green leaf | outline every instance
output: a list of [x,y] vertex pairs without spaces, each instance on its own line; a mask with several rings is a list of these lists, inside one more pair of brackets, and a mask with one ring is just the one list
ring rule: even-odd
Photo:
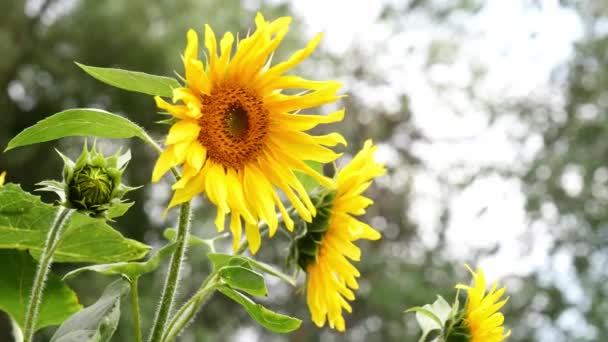
[[131,71],[120,69],[95,67],[89,66],[76,62],[76,64],[88,74],[98,80],[112,86],[130,91],[138,92],[150,95],[156,95],[166,97],[172,97],[172,89],[181,87],[177,80],[173,78],[148,74],[141,72]]
[[4,151],[8,151],[17,147],[29,145],[58,139],[70,136],[90,136],[104,138],[126,138],[137,137],[141,139],[146,143],[155,144],[143,129],[134,123],[127,119],[118,115],[105,111],[97,109],[70,109],[55,114],[46,118],[27,128],[9,141],[8,145]]
[[134,202],[120,202],[116,203],[112,203],[112,204],[105,213],[104,216],[109,219],[113,219],[124,215],[128,210],[128,209],[134,205]]
[[[104,220],[93,218],[77,212],[72,215],[63,237],[54,255],[54,262],[79,262],[104,263],[135,260],[143,258],[148,252],[150,247],[137,241],[126,238],[107,224]],[[0,249],[9,249],[30,250],[34,258],[38,258],[46,238],[47,232],[55,217],[57,208],[42,202],[38,196],[34,196],[22,190],[18,184],[8,184],[0,188]]]
[[108,264],[94,265],[79,268],[67,273],[64,277],[64,279],[70,279],[83,272],[87,271],[91,271],[106,275],[121,275],[132,281],[140,277],[141,275],[152,272],[159,266],[162,260],[170,256],[177,246],[175,243],[171,243],[158,250],[150,259],[145,262],[124,262]]
[[224,266],[228,265],[229,261],[235,256],[232,255],[220,253],[208,253],[207,256],[210,261],[212,264],[214,269],[219,269]]
[[[313,177],[312,177],[307,174],[297,171],[295,171],[295,175],[302,184],[307,192],[308,193],[312,193],[310,192],[320,185]],[[319,162],[315,161],[306,161],[306,164],[316,171],[322,175],[323,173],[323,164]]]
[[116,329],[120,316],[120,301],[123,296],[128,293],[130,288],[127,281],[120,279],[107,286],[99,300],[92,305],[76,313],[63,323],[51,338],[51,342],[104,342],[109,341]]
[[295,287],[296,286],[296,282],[294,278],[281,272],[274,267],[268,264],[249,258],[242,256],[236,256],[227,254],[217,253],[209,253],[207,255],[214,267],[214,269],[219,269],[227,265],[231,264],[231,259],[237,258],[245,260],[254,268],[265,273],[276,277],[282,280]]
[[297,330],[301,324],[301,320],[271,311],[259,304],[254,303],[252,300],[240,293],[226,286],[218,287],[219,291],[231,299],[243,306],[250,316],[265,328],[277,333],[288,333]]
[[452,308],[447,301],[438,295],[436,301],[432,304],[427,304],[421,307],[414,307],[405,311],[408,312],[415,312],[417,321],[424,335],[425,335],[434,330],[443,330],[446,322],[452,315]]
[[267,294],[267,290],[263,276],[253,270],[240,266],[226,266],[220,269],[219,274],[221,279],[232,288],[243,291],[254,296],[264,296]]
[[[0,309],[8,313],[22,329],[37,264],[27,252],[14,250],[0,250],[0,265],[2,265],[2,276],[0,276]],[[60,324],[71,315],[82,308],[76,295],[60,277],[50,272],[44,290],[37,323],[36,329]]]

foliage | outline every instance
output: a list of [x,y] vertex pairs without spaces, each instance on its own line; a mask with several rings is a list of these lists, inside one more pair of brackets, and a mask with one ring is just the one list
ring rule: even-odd
[[[111,3],[77,1],[59,11],[59,1],[41,1],[39,11],[22,0],[10,1],[0,15],[0,50],[6,52],[0,60],[0,87],[0,106],[3,112],[0,145],[12,149],[0,157],[0,170],[8,169],[7,182],[19,183],[27,191],[33,190],[33,180],[57,179],[60,168],[57,158],[48,158],[53,145],[73,156],[77,137],[13,150],[8,142],[25,128],[50,119],[48,115],[72,107],[95,107],[93,118],[70,128],[73,136],[87,136],[90,128],[108,118],[118,129],[90,130],[114,138],[139,137],[144,126],[155,142],[166,127],[155,126],[154,103],[146,96],[117,90],[89,78],[72,61],[120,70],[131,69],[159,75],[171,75],[180,68],[179,56],[187,27],[201,28],[203,22],[210,22],[221,29],[239,27],[244,35],[253,15],[238,2],[202,1],[132,1]],[[507,324],[515,328],[511,341],[541,340],[549,335],[553,340],[588,340],[608,334],[605,312],[605,220],[605,144],[601,138],[605,132],[606,40],[600,28],[607,16],[604,4],[562,1],[572,6],[587,30],[583,39],[574,46],[571,61],[555,72],[558,95],[530,96],[514,103],[480,103],[486,115],[496,121],[500,113],[516,112],[529,130],[525,136],[540,135],[544,146],[530,165],[517,165],[511,176],[522,180],[531,219],[549,226],[551,263],[538,274],[511,277],[518,290],[506,310]],[[347,107],[346,137],[349,142],[347,157],[365,135],[396,147],[391,175],[384,185],[373,189],[377,204],[365,216],[382,227],[384,238],[376,245],[364,245],[371,257],[357,264],[363,276],[361,290],[348,321],[349,331],[344,335],[314,330],[306,318],[301,329],[290,338],[305,340],[363,338],[370,341],[413,340],[420,331],[410,322],[403,323],[402,308],[433,301],[436,290],[446,297],[450,291],[444,285],[455,277],[454,266],[463,262],[447,257],[448,228],[454,215],[445,206],[437,215],[436,241],[427,245],[428,232],[420,230],[412,221],[412,203],[425,200],[412,194],[412,176],[421,170],[433,170],[416,156],[420,141],[432,141],[415,122],[407,90],[398,94],[397,109],[369,103],[360,93],[352,93],[344,101]],[[100,275],[138,274],[147,284],[141,288],[142,314],[151,316],[163,278],[152,272],[166,257],[139,261],[150,249],[139,240],[158,247],[165,224],[158,219],[161,185],[129,194],[136,204],[114,224],[83,217],[73,219],[81,226],[70,230],[74,236],[58,249],[55,262],[96,262],[81,269],[72,285],[84,303],[92,303],[104,284]],[[455,17],[470,19],[485,6],[481,1],[438,2],[413,1],[386,5],[379,20],[396,36],[409,32],[408,23],[431,18],[432,25],[448,33],[449,39],[434,42],[428,51],[411,51],[413,58],[429,55],[429,66],[453,59],[462,40],[460,28],[449,26]],[[373,95],[381,92],[390,75],[375,70],[378,55],[358,47],[335,56],[329,54],[301,67],[307,71],[322,70],[346,80]],[[224,327],[237,322],[251,322],[232,300],[216,295],[183,336],[184,340],[221,340],[242,332]],[[43,225],[21,228],[13,220],[0,224],[0,246],[30,250],[35,258],[44,239]],[[124,177],[132,184],[149,183],[148,169],[156,155],[149,145],[136,141],[98,141],[111,150],[119,143],[132,149],[134,158]],[[306,317],[304,296],[283,295],[293,289],[270,281],[266,290],[282,294],[271,301],[256,297],[262,304],[280,308],[297,317]],[[192,269],[183,282],[182,297],[199,290],[201,275],[212,270],[205,257],[193,244],[186,258]],[[197,204],[193,224],[194,233],[206,238],[211,236],[213,209],[205,202]],[[563,287],[554,278],[560,273],[563,254],[575,277],[567,280],[589,298],[573,303],[572,287]],[[114,339],[127,340],[132,337],[132,323],[125,309]],[[260,251],[259,259],[280,265],[285,251],[279,246]],[[561,182],[565,174],[581,176],[581,192],[568,193]],[[573,316],[581,321],[587,337],[580,337],[563,323]],[[289,12],[291,6],[260,3],[268,15]],[[29,194],[23,200],[50,214],[50,206]],[[455,188],[466,187],[460,183],[455,187],[442,187],[441,204],[449,203]],[[164,79],[148,90],[158,94],[174,83]],[[465,90],[466,95],[478,100],[480,84],[471,84]],[[61,135],[38,134],[29,136],[30,141],[50,141]],[[74,270],[74,265],[55,265],[53,270],[60,274]],[[469,263],[489,251],[466,251]],[[272,339],[263,331],[246,325],[262,340]],[[89,240],[78,235],[93,230],[99,235]],[[17,227],[23,240],[9,234],[8,227]],[[111,242],[112,248],[98,248],[100,239]],[[407,45],[387,43],[389,49],[407,49]],[[0,323],[0,340],[9,327]],[[523,237],[525,250],[535,240]],[[223,241],[216,241],[218,251],[226,250]],[[158,248],[170,255],[170,244]],[[568,100],[563,105],[555,99],[562,95]],[[321,63],[320,59],[334,58],[335,63]],[[225,311],[235,312],[231,319],[223,316]],[[475,173],[505,172],[485,169]],[[405,82],[404,90],[417,85]],[[17,192],[11,183],[4,189]],[[256,273],[266,272],[250,264]],[[48,338],[53,329],[41,332]]]
[[[22,328],[26,310],[27,298],[29,297],[36,267],[36,262],[24,251],[1,249],[0,254],[0,262],[3,266],[6,275],[17,275],[15,276],[5,276],[0,278],[0,309],[6,311]],[[48,326],[57,325],[82,308],[74,291],[56,274],[50,274],[43,296],[37,328],[40,329]]]

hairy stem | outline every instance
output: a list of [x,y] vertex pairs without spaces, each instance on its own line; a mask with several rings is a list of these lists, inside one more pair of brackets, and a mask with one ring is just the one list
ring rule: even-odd
[[132,299],[133,314],[135,334],[135,342],[142,342],[141,331],[140,315],[139,308],[138,282],[138,278],[134,278],[136,279],[130,280],[131,293]]
[[43,247],[32,287],[32,291],[26,311],[23,334],[25,342],[31,342],[35,331],[38,315],[39,307],[41,303],[44,288],[54,253],[61,238],[62,233],[66,223],[74,210],[63,207],[59,207],[56,217],[48,232],[45,243]]
[[175,339],[193,318],[202,307],[214,291],[219,282],[219,278],[216,273],[212,273],[204,282],[201,286],[200,290],[187,301],[175,314],[167,326],[166,332],[162,338],[162,342],[170,342],[175,340]]
[[190,201],[184,203],[180,206],[180,210],[177,235],[176,240],[177,246],[172,255],[169,268],[160,301],[160,305],[157,312],[149,338],[149,342],[160,342],[165,330],[169,314],[172,309],[177,288],[179,284],[181,267],[187,246],[187,241],[189,233],[191,209]]

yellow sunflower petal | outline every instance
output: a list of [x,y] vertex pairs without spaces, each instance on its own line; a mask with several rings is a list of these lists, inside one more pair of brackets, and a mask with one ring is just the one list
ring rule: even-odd
[[172,145],[165,150],[161,154],[155,165],[152,176],[152,182],[158,182],[163,175],[170,169],[177,164],[174,154]]
[[233,236],[233,244],[232,246],[234,251],[238,250],[239,245],[241,240],[242,232],[242,224],[241,219],[239,213],[233,212],[231,213],[230,228],[231,232]]
[[166,145],[170,145],[185,141],[190,140],[196,139],[199,133],[201,128],[196,122],[188,120],[181,120],[173,125],[170,130],[165,142]]
[[470,341],[476,342],[495,341],[500,342],[510,336],[510,331],[505,332],[503,325],[504,321],[504,315],[498,311],[507,302],[508,298],[501,301],[499,300],[505,292],[505,288],[497,289],[497,285],[495,282],[490,290],[486,295],[486,288],[487,284],[482,269],[478,267],[476,273],[467,265],[465,265],[473,277],[473,286],[468,286],[461,284],[457,284],[456,288],[461,289],[467,292],[467,301],[465,307],[464,325],[468,330],[470,337]]
[[259,249],[261,244],[261,238],[258,226],[256,225],[247,223],[245,226],[247,240],[249,243],[249,247],[252,254],[255,255]]
[[[224,229],[225,215],[230,214],[230,227],[236,243],[240,240],[243,227],[254,251],[259,248],[254,228],[263,220],[269,227],[269,235],[273,236],[278,228],[277,208],[287,229],[294,230],[294,221],[289,215],[277,191],[282,191],[302,218],[311,222],[316,211],[314,204],[294,172],[300,171],[310,175],[324,185],[335,186],[335,182],[312,169],[303,161],[308,160],[321,162],[332,161],[340,155],[327,148],[344,142],[340,135],[309,136],[302,132],[322,123],[330,123],[342,120],[344,110],[326,115],[287,114],[334,101],[341,96],[336,94],[340,86],[339,82],[310,80],[284,73],[309,56],[319,43],[320,35],[311,40],[305,48],[293,53],[289,59],[273,66],[270,62],[272,55],[286,37],[291,21],[290,16],[268,21],[259,13],[255,20],[256,29],[246,37],[237,41],[231,32],[224,33],[218,45],[217,36],[209,25],[204,26],[204,47],[207,51],[205,60],[200,60],[199,38],[195,30],[189,30],[183,57],[186,85],[172,90],[172,104],[160,98],[155,98],[158,107],[168,112],[177,119],[166,138],[167,150],[161,154],[153,173],[153,179],[157,180],[172,167],[182,167],[183,176],[173,187],[175,192],[168,207],[187,201],[203,192],[217,208],[215,223],[219,231]],[[303,89],[302,94],[282,94],[282,89]],[[339,314],[341,305],[338,299],[332,309],[332,317]],[[352,283],[352,270],[349,270],[347,285]],[[285,135],[278,127],[287,132],[296,132],[296,136]]]
[[[321,200],[320,206],[325,206],[318,212],[329,211],[329,221],[323,234],[316,255],[316,260],[312,261],[301,259],[297,262],[311,262],[306,266],[307,276],[307,304],[311,313],[312,319],[317,325],[322,326],[327,321],[330,327],[340,331],[345,331],[345,322],[342,311],[351,312],[353,307],[348,303],[356,298],[354,292],[359,286],[357,279],[361,274],[350,261],[359,261],[361,257],[361,251],[355,242],[360,239],[380,239],[380,234],[370,226],[352,217],[361,213],[371,200],[360,194],[369,186],[370,178],[359,176],[360,174],[367,175],[369,169],[384,168],[373,160],[373,153],[369,153],[372,144],[366,144],[363,148],[348,165],[339,171],[336,178],[349,180],[338,183],[335,192],[335,198],[331,199],[326,203]],[[319,219],[315,218],[310,226],[320,228],[326,218]],[[345,184],[356,189],[356,193],[344,188]],[[287,158],[279,152],[274,153],[282,159]],[[356,168],[351,165],[356,162]]]

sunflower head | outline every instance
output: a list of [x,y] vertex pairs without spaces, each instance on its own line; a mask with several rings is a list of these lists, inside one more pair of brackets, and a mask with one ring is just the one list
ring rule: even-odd
[[313,195],[312,200],[317,210],[317,214],[309,224],[296,218],[296,222],[300,223],[299,227],[296,231],[296,236],[291,245],[287,263],[289,265],[297,264],[301,270],[306,270],[309,264],[316,262],[319,251],[325,234],[329,227],[329,223],[331,216],[331,207],[337,192],[333,189],[326,189]]
[[4,171],[0,173],[0,186],[3,186],[5,181],[6,173],[6,171]]
[[322,192],[317,201],[317,215],[307,227],[306,233],[296,238],[294,248],[296,252],[292,253],[298,264],[307,274],[307,303],[313,320],[317,326],[322,327],[327,320],[331,328],[341,331],[345,331],[345,321],[342,315],[342,309],[351,312],[352,308],[348,302],[355,299],[354,292],[358,287],[356,278],[361,275],[351,262],[361,260],[361,250],[353,243],[360,239],[376,240],[381,237],[379,232],[354,217],[365,214],[365,208],[374,203],[370,199],[362,195],[375,177],[385,173],[384,166],[374,161],[375,146],[368,140],[362,149],[345,168],[339,171],[336,177],[336,190]]
[[172,104],[159,97],[155,98],[157,106],[175,118],[165,142],[166,148],[158,159],[151,180],[158,181],[171,167],[182,166],[182,178],[172,186],[175,192],[168,208],[192,199],[203,192],[217,208],[216,226],[221,232],[225,225],[225,215],[230,214],[229,226],[234,238],[234,249],[238,246],[244,228],[251,250],[254,254],[260,246],[259,221],[265,221],[269,227],[269,235],[273,236],[278,226],[277,207],[287,228],[292,231],[294,225],[276,190],[282,191],[303,221],[312,222],[317,209],[293,171],[299,171],[312,177],[322,185],[331,188],[335,187],[334,181],[321,175],[304,161],[333,162],[340,155],[327,148],[346,143],[342,136],[336,133],[315,137],[305,132],[318,125],[343,120],[344,110],[325,115],[303,113],[308,109],[333,102],[342,97],[336,93],[341,85],[335,81],[313,81],[285,73],[307,58],[320,42],[320,34],[285,61],[271,66],[270,58],[287,33],[291,20],[290,16],[267,21],[259,12],[255,19],[256,31],[238,41],[229,31],[219,40],[209,25],[205,26],[204,44],[206,58],[204,63],[199,57],[199,37],[193,29],[187,32],[187,45],[183,55],[185,74],[183,87],[173,89]]
[[86,141],[82,153],[75,162],[57,150],[58,153],[64,161],[63,176],[63,183],[52,181],[45,181],[38,184],[44,187],[38,190],[56,192],[61,199],[64,206],[77,209],[88,213],[94,216],[104,216],[107,211],[117,205],[130,205],[122,202],[122,198],[126,192],[135,189],[121,183],[122,175],[131,156],[129,151],[121,155],[121,151],[107,158],[94,146],[89,151]]
[[499,311],[507,302],[509,298],[501,299],[506,289],[505,286],[497,290],[497,283],[494,283],[491,289],[486,294],[487,285],[482,268],[478,268],[476,274],[467,264],[466,266],[473,277],[473,284],[469,286],[461,284],[456,285],[456,288],[467,291],[467,300],[461,322],[460,327],[469,337],[468,341],[473,342],[499,342],[504,340],[512,334],[510,330],[505,332],[505,328],[503,326],[504,318],[503,314]]

